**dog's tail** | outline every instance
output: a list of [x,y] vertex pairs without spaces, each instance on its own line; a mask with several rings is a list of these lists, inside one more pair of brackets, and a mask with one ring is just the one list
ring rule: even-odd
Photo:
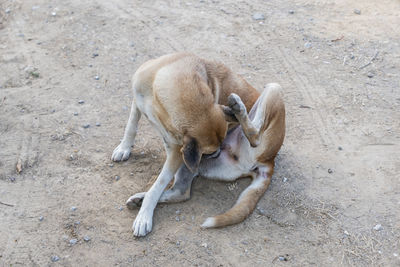
[[263,166],[258,168],[253,177],[251,184],[242,192],[234,206],[231,209],[224,213],[216,216],[207,218],[201,226],[203,228],[213,228],[226,226],[236,224],[241,222],[249,216],[255,208],[257,203],[267,189],[270,183],[273,172],[273,160],[272,163],[267,166]]

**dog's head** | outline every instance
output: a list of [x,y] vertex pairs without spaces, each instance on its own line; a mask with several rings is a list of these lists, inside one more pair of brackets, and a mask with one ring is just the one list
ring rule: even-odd
[[220,105],[216,104],[196,120],[196,124],[189,127],[185,133],[183,139],[183,146],[181,150],[185,164],[193,173],[197,172],[198,167],[203,154],[211,154],[219,150],[220,146],[226,135],[228,126],[223,110]]

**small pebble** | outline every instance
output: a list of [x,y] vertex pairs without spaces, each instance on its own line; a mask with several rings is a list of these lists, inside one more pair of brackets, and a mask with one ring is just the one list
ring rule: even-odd
[[288,178],[285,177],[284,176],[282,181],[285,183],[288,181]]
[[304,47],[308,49],[312,47],[312,44],[308,42],[304,44]]
[[372,73],[368,73],[367,76],[369,78],[373,78],[374,76]]
[[134,174],[135,173],[131,172],[130,175],[133,176]]
[[361,15],[361,10],[357,9],[354,9],[353,12],[358,15]]
[[84,104],[86,102],[83,100],[79,100],[78,103],[80,104]]
[[279,261],[287,261],[287,258],[283,256],[279,256],[278,260],[279,258]]
[[176,214],[178,215],[182,212],[180,210],[176,210]]
[[180,241],[177,241],[176,244],[178,247],[180,245]]
[[377,231],[379,231],[383,230],[383,226],[380,224],[378,224],[374,226],[373,229]]
[[344,233],[345,235],[349,236],[350,235],[348,231],[345,230]]
[[398,257],[398,254],[397,253],[393,253],[394,258],[395,257]]
[[207,243],[202,243],[201,246],[205,248],[207,248],[208,247]]
[[76,225],[80,225],[80,221],[77,221],[73,223]]
[[57,256],[51,256],[51,260],[52,262],[56,262],[60,260],[61,259]]
[[121,207],[117,208],[121,211],[123,210],[123,207]]
[[120,176],[115,176],[115,180],[117,181],[120,180]]
[[6,10],[5,8],[5,13],[8,14],[12,11],[10,10],[12,9],[8,8]]
[[90,124],[85,124],[81,127],[85,128],[89,128],[90,126]]
[[91,64],[89,64],[88,67],[93,67],[93,65]]
[[264,211],[262,208],[257,207],[256,209],[256,213],[258,213],[260,215],[266,215],[265,209]]
[[101,123],[97,122],[96,123],[95,125],[98,127],[101,126]]
[[69,241],[70,245],[74,245],[79,241],[76,239],[72,239]]
[[95,58],[96,57],[100,55],[97,53],[93,53],[92,56],[92,58]]
[[252,16],[253,19],[256,20],[265,20],[265,18],[264,14],[260,13],[254,13]]
[[74,112],[73,114],[74,116],[78,116],[78,112]]
[[293,10],[289,10],[288,13],[290,14],[294,14],[296,12]]
[[179,222],[180,220],[179,216],[176,216],[175,220]]
[[338,150],[340,150],[340,151],[344,149],[340,146],[338,146]]
[[332,169],[328,169],[328,173],[331,173],[329,174],[333,173],[333,170]]
[[16,178],[14,177],[9,177],[9,179],[11,182],[15,182],[16,180]]
[[114,166],[111,162],[111,164],[109,164],[109,167],[113,167]]
[[74,206],[69,209],[72,211],[76,211],[77,209],[78,208]]
[[84,236],[83,238],[85,242],[88,242],[92,239],[88,236]]
[[95,80],[99,80],[99,76],[96,75],[94,78]]
[[44,217],[42,216],[40,216],[39,219],[39,221],[43,221]]

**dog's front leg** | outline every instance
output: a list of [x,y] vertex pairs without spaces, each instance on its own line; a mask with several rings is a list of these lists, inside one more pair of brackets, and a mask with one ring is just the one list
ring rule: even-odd
[[121,161],[126,160],[129,158],[133,144],[134,144],[135,136],[136,136],[138,123],[140,119],[141,115],[141,113],[137,107],[135,100],[133,100],[130,114],[127,125],[126,126],[123,138],[121,142],[114,150],[111,159],[114,161]]
[[[159,199],[158,203],[173,203],[185,201],[191,198],[191,187],[193,180],[197,174],[192,173],[186,166],[187,165],[183,164],[181,166],[175,175],[174,185],[169,189],[163,192]],[[141,192],[137,193],[129,198],[126,203],[127,207],[131,209],[136,208],[141,206],[144,198],[147,192]]]
[[174,175],[180,166],[183,162],[182,156],[180,151],[180,147],[175,145],[166,145],[167,157],[166,161],[163,166],[162,170],[157,179],[148,192],[145,194],[142,205],[132,227],[135,236],[144,236],[148,234],[152,229],[152,222],[154,210],[159,199],[165,189],[174,176]]

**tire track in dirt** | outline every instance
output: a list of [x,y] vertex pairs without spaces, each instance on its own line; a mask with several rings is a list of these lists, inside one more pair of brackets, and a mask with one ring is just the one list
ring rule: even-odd
[[[305,104],[309,106],[315,106],[315,103],[321,104],[326,107],[325,101],[319,96],[317,91],[314,91],[315,94],[311,93],[311,88],[316,86],[305,76],[300,75],[295,66],[298,66],[303,69],[307,69],[307,67],[297,60],[295,56],[291,54],[289,57],[288,51],[283,52],[282,48],[278,46],[278,47],[274,49],[276,54],[282,59],[281,63],[284,68],[288,71],[288,76],[296,88],[299,88],[306,102]],[[326,120],[329,114],[322,109],[311,109],[310,113],[312,117],[312,123],[316,126],[315,130],[316,129],[321,140],[323,140],[323,145],[326,146],[337,143],[336,138],[329,130]]]
[[129,7],[127,3],[125,7],[123,7],[117,3],[105,1],[101,3],[109,10],[111,10],[119,16],[125,19],[132,21],[139,21],[147,28],[149,35],[155,39],[159,39],[163,41],[164,45],[170,49],[165,49],[165,51],[169,51],[171,48],[175,52],[179,51],[183,51],[186,49],[179,43],[174,41],[169,38],[164,34],[156,30],[155,31],[156,27],[151,27],[149,20],[154,21],[149,17],[147,17],[140,13],[136,11],[133,7]]

